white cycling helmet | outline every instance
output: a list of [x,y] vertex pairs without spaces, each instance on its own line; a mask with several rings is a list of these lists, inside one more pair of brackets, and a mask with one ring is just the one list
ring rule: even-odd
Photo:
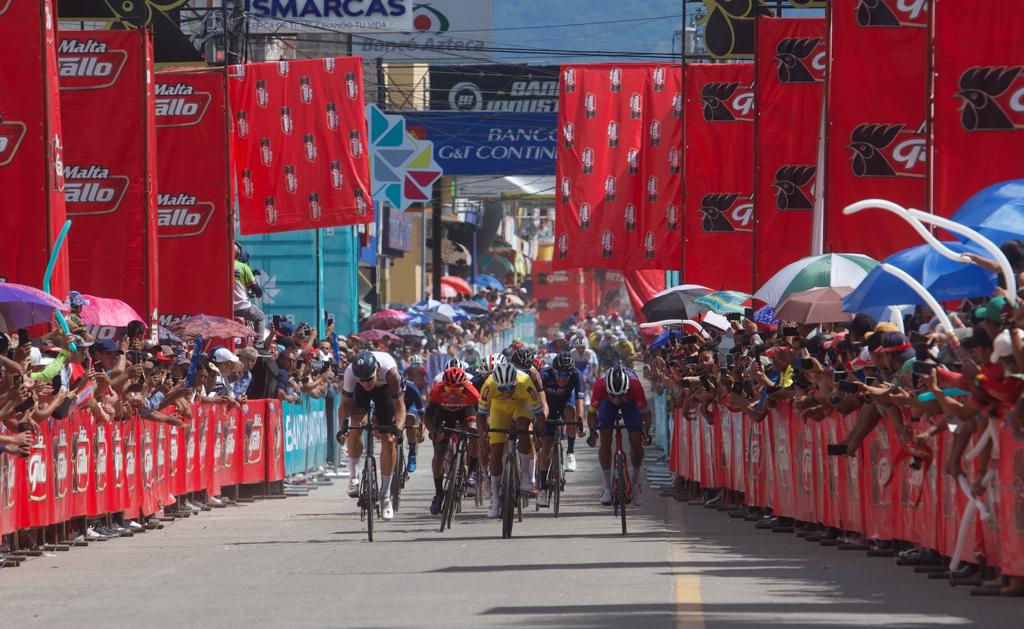
[[605,382],[607,391],[610,395],[617,396],[623,395],[628,391],[630,383],[630,379],[627,373],[622,367],[616,366],[607,371],[605,377]]
[[488,356],[486,362],[484,366],[485,371],[489,373],[494,371],[497,365],[507,362],[506,358],[503,354],[499,353],[495,353]]
[[508,362],[504,362],[494,366],[493,377],[497,386],[502,387],[512,386],[516,384],[518,379],[518,371],[515,366]]
[[589,343],[585,338],[581,337],[576,337],[571,341],[570,346],[575,349],[585,349],[589,347]]

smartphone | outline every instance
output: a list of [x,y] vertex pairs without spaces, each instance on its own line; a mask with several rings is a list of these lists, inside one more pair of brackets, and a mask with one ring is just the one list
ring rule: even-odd
[[869,386],[873,385],[875,382],[875,377],[867,376],[866,376],[864,380],[864,383]]
[[734,356],[732,353],[728,353],[727,355],[726,353],[726,362],[727,366],[731,368],[734,364],[735,360]]
[[912,367],[912,372],[917,375],[926,375],[930,373],[939,366],[934,363],[923,362],[921,361],[916,361]]
[[333,326],[335,322],[334,318],[328,318],[326,322],[327,326],[329,327]]
[[687,356],[686,359],[686,363],[691,365],[695,365],[699,362],[696,356]]
[[838,382],[837,386],[838,390],[844,393],[856,393],[860,390],[856,382],[848,381],[841,381],[843,382]]
[[743,316],[745,318],[752,321],[754,320],[754,309],[750,308],[746,308],[744,311]]
[[794,359],[791,364],[792,368],[798,370],[807,370],[813,368],[813,364],[812,359],[800,358],[798,359]]
[[739,321],[742,317],[743,316],[739,313],[727,313],[725,316],[726,319],[730,321]]
[[688,344],[697,344],[701,341],[697,335],[689,335],[681,338],[680,343],[685,345]]
[[847,376],[847,371],[834,371],[834,382],[839,383],[845,380]]
[[705,375],[701,375],[699,379],[703,387],[707,390],[711,390],[711,384],[709,378]]
[[276,314],[272,316],[272,328],[276,330],[280,328],[281,319],[280,315]]
[[18,330],[18,343],[19,347],[27,345],[31,343],[31,339],[29,334],[26,329],[23,328]]
[[17,424],[17,432],[24,432],[32,430],[31,425],[27,422],[22,421]]
[[744,391],[743,382],[737,382],[732,384],[731,388],[731,392],[738,395],[742,395]]
[[783,327],[782,332],[783,337],[794,337],[799,335],[798,327],[792,327],[786,326],[788,327]]
[[843,456],[847,454],[847,446],[844,444],[829,444],[827,447],[827,454],[830,456]]

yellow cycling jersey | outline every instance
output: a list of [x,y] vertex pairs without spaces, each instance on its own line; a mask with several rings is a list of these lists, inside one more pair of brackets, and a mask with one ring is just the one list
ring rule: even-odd
[[480,393],[479,412],[484,413],[498,414],[506,417],[531,417],[541,413],[542,407],[538,391],[529,375],[519,370],[515,390],[509,393],[500,392],[493,377],[489,376],[481,388]]

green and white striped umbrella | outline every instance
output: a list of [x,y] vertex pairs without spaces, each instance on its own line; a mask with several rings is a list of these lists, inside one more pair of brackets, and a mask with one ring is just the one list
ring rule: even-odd
[[868,256],[857,254],[838,253],[807,257],[790,264],[779,271],[753,295],[774,307],[791,293],[825,287],[856,287],[870,271],[878,265],[877,261]]

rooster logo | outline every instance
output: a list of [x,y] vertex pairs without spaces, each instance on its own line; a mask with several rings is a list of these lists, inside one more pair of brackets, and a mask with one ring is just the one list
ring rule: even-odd
[[764,6],[761,0],[704,0],[707,13],[700,21],[705,27],[705,42],[708,52],[712,57],[721,58],[748,57],[753,56],[754,48],[755,14],[772,15],[771,11]]
[[777,190],[776,201],[778,210],[808,210],[813,209],[813,200],[804,187],[812,180],[816,172],[816,167],[808,165],[787,165],[779,168],[776,172],[773,185]]
[[707,83],[702,88],[701,97],[704,119],[709,122],[716,121],[733,121],[737,120],[728,104],[728,100],[734,95],[740,84],[736,82],[730,83]]
[[902,130],[905,125],[899,124],[860,124],[851,132],[851,144],[847,147],[853,152],[852,161],[852,168],[855,175],[859,177],[893,177],[897,175],[884,152]]
[[741,195],[738,193],[714,193],[703,196],[699,210],[702,215],[701,223],[703,231],[708,233],[731,232],[737,231],[727,216],[729,210]]
[[858,26],[863,27],[903,27],[907,26],[920,27],[927,27],[927,10],[928,0],[898,0],[894,11],[891,0],[859,0],[855,9]]
[[788,38],[780,40],[777,46],[777,54],[774,58],[778,63],[778,78],[780,83],[814,83],[819,81],[812,72],[808,59],[822,41],[820,37],[808,37],[806,38]]
[[[954,95],[964,101],[961,113],[961,124],[966,131],[1012,130],[1016,128],[1024,128],[1024,125],[1015,124],[1007,107],[1000,102],[1000,97],[1007,93],[1018,77],[1024,78],[1022,74],[1023,67],[973,67],[966,70],[959,79],[959,91]],[[1024,111],[1024,85],[1018,92],[1019,97],[1011,97],[1009,104],[1012,112],[1014,102],[1021,102],[1020,109]]]

